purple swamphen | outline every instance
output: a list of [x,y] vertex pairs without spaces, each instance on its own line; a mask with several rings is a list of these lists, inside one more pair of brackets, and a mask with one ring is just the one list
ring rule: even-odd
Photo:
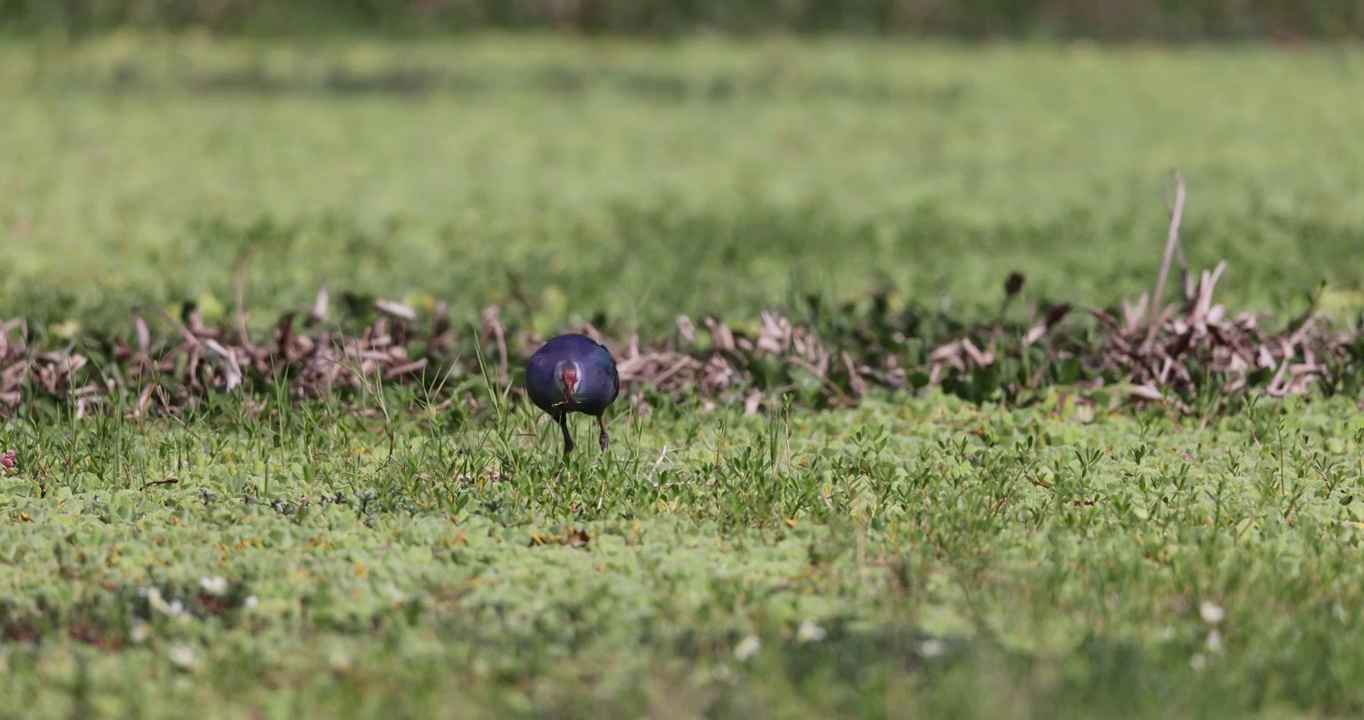
[[578,412],[597,417],[600,428],[599,444],[604,453],[608,448],[609,441],[603,414],[619,394],[619,379],[615,362],[607,348],[582,334],[565,334],[551,338],[528,359],[525,371],[526,389],[532,401],[559,424],[563,434],[565,457],[574,447],[567,425],[567,413]]

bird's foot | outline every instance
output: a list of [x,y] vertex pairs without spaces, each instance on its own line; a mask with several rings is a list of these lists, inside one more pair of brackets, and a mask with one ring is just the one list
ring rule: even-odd
[[603,431],[599,436],[599,443],[600,447],[603,452],[607,452],[609,449],[609,438],[606,432]]

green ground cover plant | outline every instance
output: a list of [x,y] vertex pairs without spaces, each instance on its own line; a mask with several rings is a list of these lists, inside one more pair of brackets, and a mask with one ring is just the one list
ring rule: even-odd
[[[883,356],[918,358],[966,333],[1007,346],[1065,301],[1067,338],[1091,339],[1102,323],[1087,312],[1151,291],[1167,226],[1166,173],[1177,165],[1190,186],[1181,250],[1194,271],[1227,261],[1215,298],[1231,313],[1261,311],[1266,332],[1348,334],[1358,326],[1362,223],[1357,50],[904,46],[845,40],[641,44],[493,37],[456,42],[233,41],[127,34],[75,45],[38,40],[0,46],[7,128],[0,136],[0,317],[22,395],[0,422],[0,634],[1,704],[27,716],[264,717],[740,717],[1336,717],[1360,712],[1361,444],[1356,346],[1342,340],[1327,376],[1284,398],[1194,375],[1163,402],[1129,403],[1088,366],[1061,362],[1020,394],[892,383],[827,374],[834,391],[774,360],[730,357],[743,381],[723,392],[678,388],[642,372],[610,413],[613,451],[603,456],[579,423],[579,449],[561,469],[556,428],[516,396],[517,362],[536,337],[591,324],[622,344],[666,342],[694,320],[702,359],[715,339],[704,317],[753,337],[770,309],[868,366]],[[280,314],[293,312],[289,336],[375,337],[375,317],[424,348],[442,311],[453,336],[446,360],[385,378],[400,361],[344,367],[345,392],[300,393],[297,374],[247,368],[229,389],[222,359],[198,376],[172,350],[189,329],[226,346],[280,347]],[[73,353],[89,359],[75,382],[35,392]],[[329,288],[329,319],[309,321],[320,283]],[[1004,312],[1002,286],[1013,271],[1027,279]],[[122,388],[83,405],[82,382]]]
[[622,451],[609,457],[578,454],[559,483],[554,433],[523,409],[486,428],[445,432],[438,416],[395,421],[391,452],[383,423],[322,404],[257,414],[228,400],[205,418],[143,424],[116,418],[4,426],[22,469],[6,475],[3,595],[7,696],[37,714],[175,715],[190,701],[218,716],[395,712],[411,717],[460,711],[544,716],[737,715],[1157,716],[1174,712],[1204,716],[1349,711],[1357,706],[1359,574],[1361,424],[1350,403],[1277,402],[1196,429],[1157,415],[1076,417],[1073,404],[1009,412],[936,396],[913,402],[873,400],[858,409],[757,418],[726,410],[617,418]]

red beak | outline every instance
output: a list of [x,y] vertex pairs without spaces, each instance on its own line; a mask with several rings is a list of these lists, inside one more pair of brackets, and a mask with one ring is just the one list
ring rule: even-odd
[[572,371],[566,371],[562,374],[562,378],[565,394],[565,400],[566,404],[572,404],[572,397],[576,387],[577,381],[576,373]]

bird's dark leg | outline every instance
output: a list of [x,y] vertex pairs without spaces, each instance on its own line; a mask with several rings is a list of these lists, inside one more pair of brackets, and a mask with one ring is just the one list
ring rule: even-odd
[[561,428],[564,442],[564,455],[566,456],[572,451],[574,446],[567,424],[567,413],[560,413],[557,418],[559,424]]
[[603,452],[607,451],[609,447],[609,439],[604,420],[604,416],[598,416],[599,425],[600,429],[599,442],[600,447]]

